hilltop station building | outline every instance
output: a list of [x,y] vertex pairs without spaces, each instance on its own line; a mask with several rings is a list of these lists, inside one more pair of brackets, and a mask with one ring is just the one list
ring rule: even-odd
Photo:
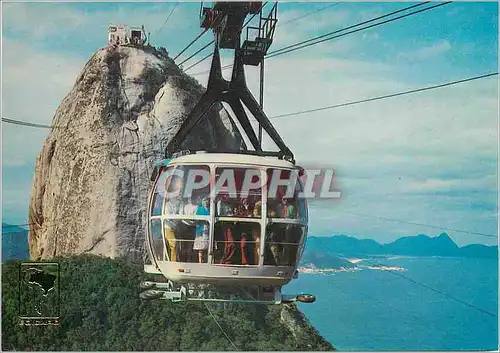
[[146,43],[147,37],[143,26],[139,27],[129,27],[123,24],[117,25],[111,24],[108,29],[108,45],[126,45],[130,44],[143,45]]

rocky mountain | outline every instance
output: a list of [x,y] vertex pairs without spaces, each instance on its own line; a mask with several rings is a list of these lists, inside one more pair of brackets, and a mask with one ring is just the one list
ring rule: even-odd
[[441,233],[438,237],[431,237],[421,234],[411,237],[402,237],[391,243],[384,245],[383,248],[385,253],[403,255],[424,256],[428,255],[435,256],[460,256],[459,248],[449,236],[445,233]]
[[354,256],[365,254],[376,254],[382,252],[382,245],[373,240],[369,239],[359,239],[343,235],[338,235],[331,237],[313,237],[315,236],[308,237],[306,251],[306,253],[308,248],[311,249],[319,250],[327,253],[333,251]]
[[[163,149],[192,109],[204,90],[200,84],[180,70],[166,52],[150,47],[121,47],[104,47],[91,57],[76,80],[73,88],[58,107],[52,122],[53,128],[47,138],[37,159],[29,210],[29,246],[31,259],[43,259],[66,253],[76,254],[89,253],[112,257],[123,256],[135,261],[142,261],[144,254],[144,232],[146,217],[146,207],[153,161],[163,158]],[[184,147],[224,148],[238,150],[244,147],[241,137],[223,106],[215,105],[202,124],[198,125],[186,141]]]
[[486,246],[479,244],[472,244],[460,248],[460,252],[461,256],[467,257],[482,258],[498,258],[498,246]]
[[[334,256],[338,255],[354,257],[361,257],[365,255],[395,255],[418,256],[449,256],[464,257],[487,258],[498,258],[498,247],[475,244],[459,247],[455,243],[445,232],[436,237],[431,237],[421,234],[416,236],[404,237],[400,238],[393,242],[386,244],[382,244],[370,239],[359,239],[343,235],[339,235],[328,237],[309,237],[304,255],[304,259],[308,261],[319,257],[322,262],[326,261],[324,258],[326,254],[330,255],[330,259]],[[310,262],[314,263],[314,259]]]

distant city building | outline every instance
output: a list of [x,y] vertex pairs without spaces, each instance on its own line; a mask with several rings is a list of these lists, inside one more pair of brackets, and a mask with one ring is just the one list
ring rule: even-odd
[[108,45],[126,45],[130,44],[143,45],[146,43],[147,37],[143,26],[139,28],[140,27],[133,27],[129,28],[128,26],[122,24],[118,25],[110,25],[108,29]]

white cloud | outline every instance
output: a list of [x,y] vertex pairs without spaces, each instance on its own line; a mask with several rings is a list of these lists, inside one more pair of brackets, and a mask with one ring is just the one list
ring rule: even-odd
[[[3,68],[2,112],[3,117],[47,125],[51,125],[52,119],[58,106],[62,100],[70,91],[78,75],[86,62],[80,58],[38,51],[32,48],[27,44],[3,38]],[[25,127],[3,123],[2,127],[3,133],[2,140],[4,164],[12,163],[20,164],[34,161],[49,130],[36,128]]]
[[87,17],[74,11],[63,5],[57,7],[57,11],[52,11],[55,9],[53,4],[33,3],[5,3],[3,7],[4,14],[3,19],[5,28],[12,31],[15,34],[28,34],[35,41],[40,41],[53,36],[63,35],[72,31],[81,29],[86,22]]
[[299,17],[306,15],[311,10],[305,11],[291,10],[279,12],[279,20],[277,24],[276,33],[291,31],[292,28],[294,32],[305,32],[309,35],[317,35],[318,31],[335,31],[351,20],[353,16],[352,11],[345,9],[334,7],[315,13],[314,15],[301,18]]
[[363,33],[362,36],[363,39],[367,41],[374,41],[379,39],[380,37],[378,33]]
[[[163,2],[143,3],[133,2],[123,3],[103,2],[81,3],[77,4],[67,3],[34,2],[30,3],[9,3],[3,5],[3,26],[4,36],[14,36],[23,40],[38,49],[56,48],[61,52],[65,51],[69,53],[75,51],[88,58],[96,50],[106,45],[108,26],[112,23],[122,23],[132,26],[138,26],[145,25],[145,31],[151,34],[151,43],[157,46],[164,46],[169,51],[177,51],[189,40],[199,32],[198,13],[198,4],[180,1],[173,14],[164,27],[167,16],[175,3]],[[178,27],[184,29],[179,35],[171,36]]]
[[461,179],[448,179],[430,178],[420,181],[414,181],[408,182],[404,188],[406,192],[441,192],[465,190],[484,189],[494,192],[497,188],[497,175],[489,175],[481,178]]
[[[28,34],[39,39],[46,39],[50,36],[65,36],[69,33],[88,34],[94,34],[104,28],[105,32],[100,35],[107,39],[107,26],[111,23],[127,23],[131,25],[139,25],[144,24],[151,29],[159,28],[165,21],[168,14],[175,3],[162,2],[128,3],[98,2],[90,3],[91,7],[79,6],[70,3],[20,2],[4,4],[4,25],[6,29]],[[185,23],[186,18],[197,18],[191,12],[186,11],[186,3],[180,2],[175,11],[175,16],[171,16],[168,23],[169,29]]]
[[413,60],[421,60],[430,58],[438,56],[450,51],[452,47],[448,40],[443,40],[410,52],[401,53],[397,56],[408,59]]

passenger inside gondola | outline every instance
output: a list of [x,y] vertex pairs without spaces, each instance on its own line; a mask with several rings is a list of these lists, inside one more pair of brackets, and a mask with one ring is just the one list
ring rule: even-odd
[[[280,223],[284,221],[279,219],[295,219],[299,218],[298,212],[303,210],[298,208],[298,194],[302,188],[296,183],[293,195],[287,194],[287,187],[294,187],[291,181],[289,185],[279,185],[275,195],[269,192],[267,205],[268,211],[268,218],[271,218],[271,223],[267,225],[266,230],[264,260],[264,265],[281,266],[294,266],[302,235],[302,229],[300,225],[285,223]],[[278,178],[282,180],[290,179],[292,181],[290,172],[285,170],[278,172],[274,169],[268,169],[268,176],[269,184],[273,182],[272,178]],[[273,217],[277,219],[277,222],[272,222]]]
[[[209,226],[208,222],[204,221],[198,221],[196,227],[196,236],[194,242],[193,250],[198,251],[198,262],[201,263],[203,262],[203,258],[209,247]],[[209,208],[210,204],[210,200],[207,198],[203,198],[201,205],[197,208],[196,215],[203,215],[207,216],[210,215],[210,210]]]
[[[220,264],[247,265],[257,265],[259,260],[258,245],[260,242],[260,223],[220,221],[216,223],[214,237],[215,244],[223,244],[224,250],[222,254],[218,250],[214,260]],[[244,193],[242,191],[246,168],[218,168],[216,172],[216,179],[230,175],[234,175],[234,180],[236,184],[236,193],[227,191],[223,192],[219,192],[217,199],[217,216],[222,217],[253,218],[260,218],[260,210],[261,204],[260,199],[261,191],[260,187]],[[229,184],[225,182],[222,188],[228,188]],[[256,174],[261,173],[257,170],[250,170]],[[253,178],[252,183],[257,182]]]
[[[260,225],[256,223],[247,223],[241,222],[236,224],[236,233],[239,238],[241,258],[241,265],[255,265],[259,263],[259,256],[258,245],[260,241]],[[241,202],[235,210],[235,216],[243,218],[260,218],[260,213],[261,201],[255,201],[257,195],[253,195],[250,197],[245,197],[241,198]]]
[[[251,224],[241,222],[235,223],[234,231],[236,238],[240,245],[241,265],[248,265],[249,247],[251,246],[247,243],[249,236],[249,232]],[[247,218],[252,216],[252,209],[251,209],[247,198],[242,198],[241,202],[235,209],[235,217]]]
[[284,251],[285,249],[283,256],[286,262],[286,265],[290,266],[294,266],[296,261],[298,250],[300,244],[302,233],[302,228],[298,225],[293,225],[289,224],[286,228],[285,235],[285,241],[286,245]]
[[234,211],[235,217],[252,217],[253,215],[253,207],[250,205],[247,197],[243,197],[242,199],[241,197],[241,202],[237,205]]
[[[196,262],[198,261],[192,245],[194,241],[195,237],[196,227],[196,221],[188,219],[183,219],[180,224],[176,233],[176,241],[178,246],[177,253],[177,261],[182,262]],[[187,198],[183,198],[184,204],[181,208],[180,214],[187,216],[194,216],[198,208],[198,204],[196,204],[196,197],[189,197]]]
[[274,202],[270,200],[268,200],[267,209],[267,217],[270,218],[275,218],[277,217],[276,206],[276,202]]
[[187,199],[187,203],[183,206],[183,210],[182,214],[188,216],[195,215],[199,206],[193,199],[190,195]]
[[167,215],[178,215],[182,209],[184,203],[182,199],[184,188],[184,180],[179,176],[174,174],[167,178],[166,183],[166,189],[168,197],[165,204],[165,209],[164,213]]
[[295,264],[298,251],[302,235],[301,225],[277,223],[272,223],[266,227],[266,247],[264,259],[264,265],[281,266],[294,266]]
[[[176,175],[170,175],[165,182],[165,189],[167,192],[168,197],[165,203],[164,213],[167,215],[178,215],[183,205],[182,198],[182,192],[184,188],[184,182],[182,178]],[[166,219],[164,225],[165,238],[167,247],[167,251],[170,261],[177,261],[177,240],[176,233],[181,233],[182,224],[180,220],[172,219]]]
[[[233,222],[218,222],[215,224],[214,235],[214,259],[215,263],[224,264],[231,264],[235,251],[234,239],[232,235],[232,230]],[[216,217],[233,217],[233,208],[231,204],[228,192],[219,191],[216,203]]]
[[162,214],[162,210],[165,192],[165,187],[167,187],[166,180],[167,180],[168,172],[164,171],[160,177],[158,182],[157,187],[153,196],[151,216],[159,216]]
[[235,256],[236,248],[235,242],[233,236],[233,228],[234,222],[216,222],[214,229],[214,239],[215,243],[214,245],[217,249],[215,256],[214,263],[226,265],[232,264]]
[[222,193],[218,195],[218,199],[216,203],[217,209],[217,216],[222,217],[229,217],[233,216],[233,208],[230,203],[229,199],[229,195],[226,193]]
[[278,217],[282,218],[295,219],[296,217],[296,211],[295,207],[292,203],[288,202],[293,199],[289,198],[286,198],[288,197],[281,196],[281,202],[277,204],[276,209],[276,210]]
[[281,259],[282,245],[281,247],[282,237],[280,224],[276,223],[270,223],[266,228],[266,237],[265,241],[266,246],[266,250],[264,258],[264,265],[271,265],[276,266],[281,263]]
[[[259,226],[258,228],[253,231],[252,235],[255,242],[254,255],[255,257],[254,264],[259,264],[260,260],[260,235],[261,231]],[[253,213],[253,217],[256,218],[261,218],[262,207],[262,203],[261,201],[257,201],[254,206]]]
[[[209,225],[208,221],[196,221],[191,218],[197,214],[202,199],[207,197],[210,193],[210,186],[201,189],[197,189],[185,195],[187,180],[190,174],[190,170],[203,168],[207,171],[209,170],[207,166],[183,167],[171,168],[170,171],[165,173],[166,179],[163,184],[165,188],[163,193],[166,197],[163,213],[166,217],[164,220],[164,234],[170,261],[183,262],[200,262],[200,257],[199,250],[206,258],[206,249],[203,241],[197,241],[196,251],[194,248],[194,243],[196,236],[196,228],[198,224],[198,229],[203,226],[209,229]],[[182,220],[172,216],[183,216]],[[196,183],[201,180],[195,180]],[[178,171],[181,173],[173,173]]]

